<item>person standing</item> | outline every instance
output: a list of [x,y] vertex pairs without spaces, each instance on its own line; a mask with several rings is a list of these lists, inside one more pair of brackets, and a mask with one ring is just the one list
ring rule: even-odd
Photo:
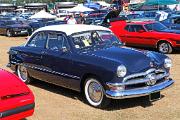
[[69,18],[69,21],[68,19],[67,24],[77,24],[77,22],[73,15],[72,14]]
[[85,17],[83,13],[80,13],[79,19],[78,20],[78,24],[85,24]]

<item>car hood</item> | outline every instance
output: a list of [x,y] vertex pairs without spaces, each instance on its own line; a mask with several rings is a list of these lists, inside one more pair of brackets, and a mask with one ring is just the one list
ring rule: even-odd
[[[158,55],[159,53],[156,54],[152,52],[140,50],[135,49],[122,46],[120,47],[112,47],[104,49],[91,51],[86,53],[88,55],[102,58],[103,59],[109,60],[118,63],[120,65],[122,64],[126,66],[129,72],[132,73],[141,72],[150,69],[152,66],[150,66],[151,62],[155,65],[154,66],[159,66],[161,65],[163,60],[161,59],[164,57],[161,57]],[[163,56],[165,57],[164,54]]]
[[180,34],[180,30],[170,29],[164,29],[166,30],[162,30],[159,32],[164,32],[171,33]]
[[24,92],[30,92],[29,88],[13,74],[8,72],[4,70],[1,70],[0,68],[0,97],[1,97],[6,95],[17,94]]

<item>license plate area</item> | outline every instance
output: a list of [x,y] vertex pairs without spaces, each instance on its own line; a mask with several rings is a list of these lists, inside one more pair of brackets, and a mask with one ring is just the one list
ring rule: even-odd
[[160,92],[153,92],[155,93],[151,93],[149,96],[149,101],[155,101],[161,99],[161,95]]

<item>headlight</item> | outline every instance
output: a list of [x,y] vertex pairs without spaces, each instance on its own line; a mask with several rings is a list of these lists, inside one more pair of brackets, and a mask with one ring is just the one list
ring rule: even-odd
[[118,65],[117,72],[117,76],[120,77],[124,77],[126,75],[127,71],[126,67],[124,65],[120,65],[119,67]]
[[164,61],[164,66],[165,68],[169,68],[172,67],[172,60],[170,58],[166,58]]

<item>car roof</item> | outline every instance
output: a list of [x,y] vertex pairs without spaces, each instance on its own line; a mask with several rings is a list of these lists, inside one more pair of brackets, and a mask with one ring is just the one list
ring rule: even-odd
[[71,34],[80,32],[87,31],[99,30],[112,31],[109,29],[101,26],[89,25],[84,25],[78,24],[72,25],[64,24],[62,25],[56,25],[48,26],[40,28],[39,29],[35,31],[35,33],[41,31],[57,31],[66,33],[67,35],[71,35]]

